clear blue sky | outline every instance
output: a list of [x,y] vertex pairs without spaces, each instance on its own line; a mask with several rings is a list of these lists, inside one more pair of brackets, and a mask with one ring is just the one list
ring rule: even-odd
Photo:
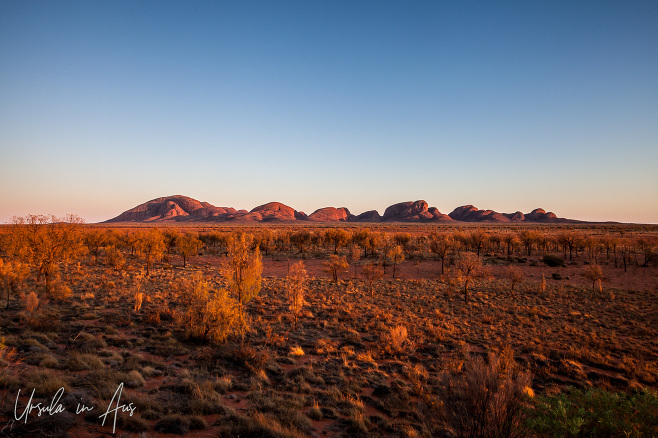
[[0,6],[0,223],[28,213],[78,214],[90,222],[105,220],[152,198],[180,193],[216,205],[247,209],[276,200],[308,213],[325,206],[345,206],[355,213],[421,198],[445,213],[463,204],[505,212],[543,207],[562,217],[658,223],[658,1],[453,1],[296,1],[175,2],[169,1],[0,1]]

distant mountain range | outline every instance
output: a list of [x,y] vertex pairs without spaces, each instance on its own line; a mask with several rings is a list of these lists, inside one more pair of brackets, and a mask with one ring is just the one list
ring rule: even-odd
[[469,222],[482,223],[576,223],[581,221],[559,218],[554,213],[538,208],[526,214],[519,211],[512,213],[499,213],[492,210],[480,210],[471,205],[459,207],[448,214],[443,214],[435,207],[431,207],[423,200],[403,202],[389,206],[382,216],[375,209],[356,215],[352,214],[347,208],[326,207],[317,210],[309,215],[278,202],[271,202],[257,207],[251,210],[237,210],[231,207],[219,207],[184,196],[175,195],[155,199],[137,206],[104,223],[134,222],[139,223],[186,222],[289,222],[297,221],[318,222],[402,222],[447,223]]

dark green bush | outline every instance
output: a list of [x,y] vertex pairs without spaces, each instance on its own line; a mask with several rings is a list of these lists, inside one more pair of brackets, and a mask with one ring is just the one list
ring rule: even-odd
[[564,265],[564,259],[560,256],[548,254],[547,254],[543,256],[542,261],[544,263],[548,266],[551,267],[560,267]]
[[630,395],[612,392],[597,388],[585,390],[570,388],[567,392],[555,396],[538,398],[535,409],[528,414],[528,426],[540,436],[547,437],[658,437],[658,394],[648,390]]

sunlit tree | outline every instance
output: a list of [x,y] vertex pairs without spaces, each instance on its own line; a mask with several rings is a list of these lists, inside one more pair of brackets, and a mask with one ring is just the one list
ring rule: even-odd
[[599,287],[599,291],[602,292],[602,282],[604,279],[602,268],[596,264],[591,264],[587,266],[583,275],[592,282],[592,291],[595,292],[595,287],[598,281]]
[[154,261],[160,258],[165,249],[164,238],[162,234],[159,230],[154,228],[147,231],[140,231],[136,233],[136,247],[138,252],[143,255],[146,265],[146,276],[150,275],[150,270]]
[[163,231],[163,241],[165,249],[164,256],[163,260],[169,264],[170,256],[177,244],[180,238],[180,233],[177,229],[173,228],[168,228]]
[[503,241],[506,245],[507,255],[510,256],[514,250],[514,249],[518,244],[518,239],[515,234],[509,233],[507,233],[502,236]]
[[198,253],[200,247],[202,243],[198,238],[196,233],[190,232],[178,235],[176,246],[179,253],[183,259],[184,267],[186,267],[186,262],[189,257]]
[[404,252],[402,246],[398,245],[395,245],[390,248],[388,252],[387,257],[393,264],[393,279],[396,275],[396,266],[400,263],[404,261]]
[[306,283],[308,276],[302,260],[292,265],[290,272],[286,279],[286,287],[289,304],[289,307],[293,316],[295,331],[297,328],[299,315],[305,303],[304,297],[305,293]]
[[349,265],[345,257],[336,255],[330,255],[329,260],[325,262],[325,270],[330,273],[334,282],[338,282],[338,272],[344,271],[348,269]]
[[569,260],[572,260],[572,255],[573,251],[577,248],[581,240],[580,236],[574,232],[564,232],[559,234],[558,239],[559,242],[563,247],[565,251],[565,259],[567,250],[568,248],[569,256]]
[[534,246],[541,236],[539,234],[536,230],[526,229],[519,232],[518,235],[521,244],[525,247],[527,255],[531,256],[533,246]]
[[444,274],[444,264],[445,258],[449,252],[453,247],[453,242],[451,237],[447,235],[443,234],[432,234],[430,242],[430,250],[435,254],[441,259],[441,274]]
[[384,275],[383,269],[378,264],[374,263],[369,263],[362,266],[361,272],[364,278],[369,287],[371,293],[371,297],[375,298],[374,297],[374,282],[379,279],[381,279]]
[[6,309],[9,309],[10,305],[10,298],[12,294],[17,296],[20,287],[29,274],[29,268],[26,264],[16,260],[14,261],[5,261],[0,258],[0,286],[6,288],[6,296],[7,300]]
[[476,253],[479,258],[481,250],[488,241],[489,237],[488,233],[483,230],[478,228],[470,233],[469,236],[470,244],[476,249]]
[[215,344],[223,342],[236,330],[238,314],[236,302],[229,297],[226,290],[213,290],[208,282],[202,278],[200,273],[191,278],[182,280],[178,285],[180,292],[180,299],[184,305],[185,310],[178,315],[178,324],[185,329],[188,337],[210,342]]
[[324,236],[325,240],[333,246],[333,250],[334,254],[338,254],[338,249],[345,246],[349,242],[350,238],[350,234],[342,228],[336,229],[330,229],[324,232]]
[[51,281],[58,271],[61,264],[70,262],[83,254],[82,236],[79,230],[84,221],[76,215],[68,215],[62,219],[54,216],[29,215],[25,217],[14,217],[9,244],[9,250],[12,255],[34,267],[37,272],[37,282],[43,276],[45,283],[46,296],[51,294]]
[[91,254],[93,258],[93,264],[96,265],[102,248],[106,245],[107,241],[107,237],[105,232],[101,230],[97,229],[92,229],[84,232],[84,242],[87,247],[89,254]]
[[298,249],[298,253],[300,254],[305,252],[311,241],[311,234],[309,230],[303,229],[296,232],[293,232],[290,236],[290,243]]
[[259,249],[251,250],[252,238],[240,232],[240,234],[231,238],[228,244],[228,253],[229,259],[227,277],[230,292],[238,299],[238,312],[241,338],[243,344],[246,325],[244,306],[259,293],[261,288],[262,276],[262,261],[261,254]]
[[468,304],[469,292],[469,286],[478,280],[489,277],[489,271],[483,267],[480,259],[476,254],[469,252],[461,252],[455,261],[455,267],[459,274],[459,275],[463,289],[464,297],[464,301]]
[[354,267],[354,276],[356,279],[357,275],[357,267],[359,262],[361,258],[361,254],[359,246],[355,244],[352,244],[349,249],[350,249],[350,261],[353,263]]

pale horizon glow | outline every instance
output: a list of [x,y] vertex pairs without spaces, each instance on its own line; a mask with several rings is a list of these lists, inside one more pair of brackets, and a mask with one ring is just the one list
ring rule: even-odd
[[0,224],[28,214],[77,214],[90,223],[104,221],[151,199],[178,194],[216,205],[248,210],[273,200],[309,214],[322,207],[347,207],[354,215],[373,209],[382,214],[388,205],[422,199],[445,214],[464,204],[505,213],[543,208],[567,219],[658,224],[658,3],[654,1],[578,3],[570,2],[346,2],[247,2],[7,1],[0,5]]

